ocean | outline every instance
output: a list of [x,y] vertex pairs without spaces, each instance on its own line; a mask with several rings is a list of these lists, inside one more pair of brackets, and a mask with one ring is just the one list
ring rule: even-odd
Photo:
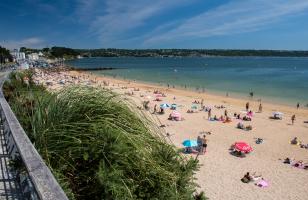
[[274,102],[295,106],[298,102],[302,105],[308,105],[308,58],[272,57],[180,57],[168,58],[148,57],[144,58],[128,57],[118,57],[114,58],[99,57],[95,58],[86,58],[67,61],[66,64],[80,68],[112,67],[117,69],[111,70],[91,71],[94,73],[104,76],[112,76],[117,78],[134,80],[162,85],[173,87],[194,90],[201,92],[209,92],[221,95],[226,95],[243,98],[248,98],[249,93],[253,92],[255,99],[262,99],[263,101]]

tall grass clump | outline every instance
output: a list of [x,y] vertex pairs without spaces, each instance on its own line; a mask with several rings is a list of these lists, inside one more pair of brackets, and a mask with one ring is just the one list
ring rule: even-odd
[[[199,167],[196,160],[182,157],[174,147],[165,142],[154,125],[141,114],[135,111],[131,103],[124,101],[116,94],[104,89],[84,86],[70,86],[60,91],[53,93],[46,91],[43,87],[33,84],[32,73],[13,73],[4,86],[4,90],[6,97],[32,142],[63,188],[71,199],[181,199],[194,199],[196,185],[192,182],[194,171]],[[25,75],[29,81],[25,82]]]

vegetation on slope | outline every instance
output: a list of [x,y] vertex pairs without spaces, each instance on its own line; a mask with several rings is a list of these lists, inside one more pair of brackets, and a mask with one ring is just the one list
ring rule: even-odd
[[5,84],[3,89],[7,99],[29,137],[66,192],[70,199],[204,199],[203,194],[195,194],[196,185],[192,182],[194,171],[199,167],[196,160],[182,157],[173,146],[167,144],[159,134],[158,130],[138,112],[132,110],[132,106],[117,95],[107,90],[83,86],[72,86],[55,93],[48,92],[44,87],[35,85],[32,80],[32,71],[27,71],[23,73],[12,73],[9,80]]
[[8,49],[5,48],[0,46],[0,64],[5,63],[7,59],[10,63],[13,59]]

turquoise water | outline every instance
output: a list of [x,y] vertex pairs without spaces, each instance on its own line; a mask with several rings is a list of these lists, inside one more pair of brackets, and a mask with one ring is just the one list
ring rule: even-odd
[[88,58],[68,61],[67,64],[80,68],[109,67],[120,68],[115,70],[101,71],[93,71],[95,74],[113,76],[129,79],[146,82],[156,83],[178,87],[186,87],[194,90],[215,92],[223,95],[228,92],[230,96],[239,96],[246,98],[249,92],[253,90],[255,99],[261,99],[267,101],[272,101],[291,105],[295,105],[298,101],[303,105],[308,104],[308,58],[280,58],[274,57],[270,58],[258,57],[228,57],[166,58],[146,58],[123,57],[119,58]]

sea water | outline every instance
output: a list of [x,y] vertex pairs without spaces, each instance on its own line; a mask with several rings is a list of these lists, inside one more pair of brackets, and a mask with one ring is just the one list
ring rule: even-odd
[[151,57],[141,58],[131,57],[120,57],[112,58],[100,57],[98,58],[86,58],[67,61],[67,64],[80,68],[112,67],[117,69],[111,70],[91,71],[97,74],[158,84],[178,87],[196,90],[200,92],[211,92],[226,95],[246,98],[250,92],[253,92],[255,99],[261,99],[267,101],[277,102],[294,106],[298,102],[302,105],[308,104],[308,58],[272,57],[175,57],[171,58]]

